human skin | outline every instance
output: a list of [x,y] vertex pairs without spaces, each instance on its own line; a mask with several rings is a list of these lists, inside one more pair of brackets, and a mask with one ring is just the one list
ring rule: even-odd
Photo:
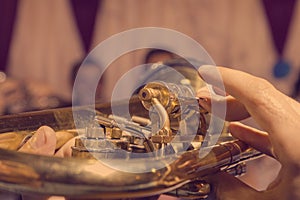
[[[36,132],[33,137],[32,137],[18,150],[21,152],[35,154],[47,156],[53,156],[55,151],[56,143],[56,136],[55,131],[51,128],[47,126],[41,126]],[[59,197],[53,196],[51,196],[53,197],[37,195],[39,196],[31,195],[22,195],[22,199],[25,200],[65,200],[65,198],[63,197]],[[62,158],[65,153],[67,154],[67,152],[63,153],[62,151],[67,149],[64,147],[61,152],[57,152]],[[69,140],[72,141],[74,140]]]
[[[213,176],[208,177],[207,181],[211,183],[214,187],[215,199],[229,200],[240,199],[248,200],[257,199],[263,200],[272,199],[300,199],[300,175],[299,171],[300,161],[300,149],[298,147],[300,143],[300,137],[299,133],[300,127],[300,104],[296,101],[285,95],[279,91],[267,81],[261,78],[239,71],[222,67],[217,67],[228,95],[223,98],[214,99],[214,95],[210,95],[204,90],[198,91],[199,102],[200,106],[210,111],[212,101],[226,101],[227,105],[227,110],[226,119],[230,121],[235,121],[229,124],[229,130],[233,136],[245,142],[256,149],[274,158],[279,161],[282,167],[276,179],[269,186],[266,191],[257,191],[247,185],[239,180],[225,173],[219,173]],[[200,76],[205,77],[205,81],[214,84],[220,82],[215,73],[214,66],[201,66],[199,69]],[[237,122],[250,116],[253,118],[262,129],[261,131]]]

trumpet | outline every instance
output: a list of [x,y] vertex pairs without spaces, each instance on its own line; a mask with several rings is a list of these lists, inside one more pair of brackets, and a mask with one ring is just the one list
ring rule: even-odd
[[[209,133],[209,113],[201,108],[187,87],[161,82],[150,82],[140,89],[139,93],[130,100],[130,112],[135,113],[128,119],[114,114],[110,104],[97,104],[95,108],[87,106],[74,108],[64,108],[32,112],[0,117],[0,126],[1,136],[9,136],[13,138],[12,143],[0,144],[0,189],[20,193],[29,194],[60,195],[78,199],[92,199],[101,198],[110,199],[147,197],[162,194],[167,194],[188,199],[206,199],[211,193],[211,185],[205,181],[205,177],[219,172],[224,171],[236,176],[245,173],[245,161],[259,157],[263,155],[242,142],[231,137],[226,128],[226,122],[224,122],[219,138],[214,145],[208,141],[215,135]],[[62,138],[57,147],[58,149],[71,138],[77,136],[75,144],[72,148],[72,158],[66,158],[50,157],[17,152],[18,148],[33,135],[35,130],[42,125],[48,125],[56,131],[57,137]],[[123,104],[121,102],[114,105],[121,108]]]

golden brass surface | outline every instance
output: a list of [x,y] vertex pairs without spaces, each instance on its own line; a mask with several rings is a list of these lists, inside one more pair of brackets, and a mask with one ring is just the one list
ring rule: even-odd
[[[73,148],[78,148],[77,155],[72,158],[61,158],[51,157],[22,153],[6,149],[0,149],[0,188],[10,191],[28,194],[36,194],[59,195],[84,199],[91,198],[107,198],[111,199],[124,197],[131,198],[143,197],[167,193],[172,193],[172,191],[180,188],[188,183],[192,183],[199,180],[207,175],[217,172],[222,169],[226,169],[230,166],[245,160],[259,156],[260,154],[256,152],[240,141],[231,141],[215,145],[211,150],[209,154],[202,158],[199,157],[199,150],[203,136],[197,134],[191,143],[194,148],[180,154],[171,154],[170,156],[133,159],[130,160],[136,163],[136,168],[141,168],[153,165],[153,170],[148,172],[140,173],[134,173],[118,170],[94,158],[81,142],[84,140],[78,140],[77,145]],[[154,152],[163,146],[154,144],[168,143],[173,140],[164,141],[155,141],[155,138],[161,135],[153,135],[153,142],[151,138],[140,141],[136,138],[122,133],[122,137],[127,138],[127,144],[131,144],[127,151],[131,151],[136,147],[136,151],[149,152]],[[115,159],[121,161],[129,158],[103,156],[103,159]],[[113,124],[107,124],[112,120],[107,118],[104,123],[111,129],[114,128]],[[67,115],[68,117],[58,123],[69,124],[68,120],[74,120]],[[66,134],[70,137],[70,131],[56,130],[57,133]],[[18,116],[21,121],[27,118],[28,112]],[[190,137],[182,135],[179,141],[186,141]],[[122,141],[117,137],[109,140],[115,140],[115,145]],[[88,113],[90,109],[80,108],[81,109]],[[155,170],[156,165],[164,166]],[[57,124],[57,128],[64,126]],[[23,131],[33,132],[29,129]],[[21,134],[24,132],[17,132],[15,134]],[[168,162],[172,158],[173,162]]]
[[[196,98],[190,96],[183,97],[169,90],[168,86],[158,82],[150,82],[143,87],[138,94],[130,99],[129,108],[132,119],[124,119],[120,116],[113,116],[110,103],[72,108],[66,108],[47,110],[0,117],[0,189],[27,194],[60,195],[78,199],[111,199],[147,197],[165,193],[186,198],[205,198],[210,192],[210,184],[202,181],[206,176],[223,171],[236,175],[244,174],[244,161],[260,157],[261,153],[254,150],[242,142],[232,138],[225,128],[217,144],[210,146],[204,146],[204,140],[208,128],[207,123],[209,113],[196,106],[191,106],[191,102],[197,102]],[[55,129],[57,140],[57,151],[68,141],[78,135],[72,148],[72,157],[62,158],[21,153],[16,151],[42,125],[46,125]],[[184,73],[190,74],[195,81],[192,86],[197,88],[202,87],[203,83],[191,68],[178,68]],[[121,101],[114,104],[115,108],[122,108],[125,103]],[[190,127],[196,127],[196,132],[189,134]],[[91,124],[87,124],[88,118],[93,120]],[[128,170],[122,170],[118,167],[128,167]],[[195,121],[193,116],[198,116]],[[77,125],[73,120],[77,119]]]

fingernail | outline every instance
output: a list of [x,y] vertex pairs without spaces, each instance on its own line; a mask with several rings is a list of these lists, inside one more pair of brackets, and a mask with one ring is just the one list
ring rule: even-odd
[[29,142],[31,147],[34,149],[37,149],[43,146],[44,144],[45,146],[46,141],[45,132],[43,131],[38,131],[40,132],[36,132],[32,138],[31,138]]

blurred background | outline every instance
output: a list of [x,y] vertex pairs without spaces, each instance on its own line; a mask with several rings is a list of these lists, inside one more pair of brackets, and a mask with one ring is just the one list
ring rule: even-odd
[[[7,114],[33,110],[71,105],[72,87],[76,71],[87,54],[98,44],[113,35],[132,28],[147,27],[151,26],[169,28],[186,34],[201,44],[208,52],[216,64],[245,71],[268,80],[284,93],[296,99],[299,94],[300,83],[299,79],[300,61],[300,2],[296,0],[254,0],[248,1],[232,0],[127,0],[6,0],[0,0],[0,114]],[[118,58],[107,71],[101,82],[99,98],[105,101],[109,99],[115,83],[120,77],[130,69],[145,62],[147,50],[133,53]],[[264,173],[264,180],[256,178],[253,182],[259,183],[257,188],[263,188],[269,180],[266,176],[272,176],[272,170]],[[274,168],[274,163],[270,163],[270,168]]]
[[[4,73],[0,73],[1,106],[1,113],[16,112],[44,107],[50,102],[54,106],[69,105],[72,93],[72,75],[75,65],[81,62],[88,53],[98,44],[114,34],[133,28],[153,26],[168,28],[184,33],[200,43],[212,57],[216,64],[242,70],[267,79],[273,83],[278,89],[289,95],[295,95],[294,88],[297,81],[300,64],[300,56],[298,56],[300,48],[300,3],[296,0],[281,1],[277,0],[253,0],[249,1],[229,0],[224,1],[212,0],[163,0],[121,0],[117,1],[99,0],[0,0],[0,70]],[[144,63],[146,51],[141,51],[137,53],[119,58],[105,75],[105,79],[102,84],[104,89],[100,94],[105,101],[110,98],[110,92],[113,88],[116,80],[132,67]],[[25,106],[23,95],[32,96],[33,101],[39,105]],[[13,95],[20,99],[14,104],[16,108],[7,108],[4,101],[12,103]],[[17,94],[16,87],[20,90],[27,90],[26,94]],[[41,98],[49,95],[51,98]],[[32,84],[31,89],[26,86]]]

